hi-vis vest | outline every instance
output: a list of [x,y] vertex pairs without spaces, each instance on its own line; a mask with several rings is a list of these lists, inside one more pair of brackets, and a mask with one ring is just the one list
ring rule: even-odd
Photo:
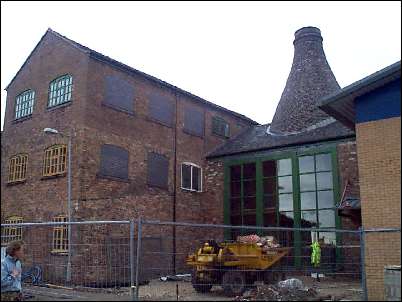
[[312,250],[311,255],[311,262],[313,265],[314,266],[318,267],[320,263],[321,253],[320,245],[319,245],[318,241],[314,241],[311,245]]

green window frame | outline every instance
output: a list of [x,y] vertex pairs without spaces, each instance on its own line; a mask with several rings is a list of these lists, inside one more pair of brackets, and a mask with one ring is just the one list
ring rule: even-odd
[[[262,166],[262,191],[263,195],[262,200],[264,212],[263,223],[264,226],[281,226],[282,216],[294,220],[295,215],[294,214],[295,207],[294,206],[294,194],[293,167],[292,158],[288,156],[287,157],[274,159],[263,160],[261,164]],[[269,220],[270,215],[274,221]]]
[[16,97],[15,102],[15,120],[31,115],[33,111],[34,102],[35,98],[35,91],[29,89],[21,93]]
[[212,132],[213,134],[227,138],[230,137],[230,127],[229,123],[224,120],[223,118],[216,116],[214,116],[212,120]]
[[49,87],[48,104],[48,108],[54,107],[71,101],[72,94],[73,82],[72,76],[67,74],[59,77],[50,82]]
[[[298,156],[298,165],[299,163],[298,175],[300,183],[300,214],[301,222],[305,221],[312,224],[311,226],[301,226],[304,227],[316,227],[321,229],[330,228],[335,228],[337,224],[336,221],[336,207],[334,195],[334,177],[332,159],[332,155],[328,152],[305,155]],[[318,232],[319,238],[325,237],[331,241],[325,243],[332,243],[336,244],[336,233],[327,232],[329,233]]]
[[[235,165],[242,165],[248,163],[255,163],[256,167],[256,226],[266,226],[264,214],[264,195],[263,179],[266,178],[263,174],[263,162],[273,160],[277,161],[286,159],[291,160],[293,195],[293,224],[295,228],[303,227],[301,220],[301,193],[300,186],[299,163],[298,157],[313,155],[327,154],[328,162],[330,157],[333,187],[332,189],[333,197],[333,208],[335,211],[335,228],[341,228],[341,221],[336,211],[336,203],[339,199],[339,180],[336,143],[331,143],[327,145],[315,146],[306,148],[302,146],[293,150],[275,151],[268,155],[259,155],[251,157],[235,158],[224,160],[224,224],[231,225],[231,167]],[[293,238],[295,261],[294,265],[301,266],[301,258],[302,250],[306,247],[302,246],[302,231],[293,231]],[[233,234],[228,228],[224,234],[226,239],[232,239]],[[276,216],[276,225],[280,222],[278,218],[279,206],[277,206],[275,214]],[[341,254],[339,248],[336,248],[336,259],[340,260]],[[340,237],[336,235],[336,246],[340,245]],[[329,169],[321,169],[317,172],[329,172]],[[317,191],[331,191],[324,188]],[[318,233],[330,233],[331,229],[327,231]],[[330,206],[322,209],[332,209]],[[291,176],[283,174],[278,176]],[[285,194],[288,192],[280,192]]]

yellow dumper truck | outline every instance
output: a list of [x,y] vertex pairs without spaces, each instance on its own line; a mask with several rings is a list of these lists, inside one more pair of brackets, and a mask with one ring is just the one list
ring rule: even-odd
[[277,280],[278,276],[275,272],[270,270],[281,258],[288,254],[290,248],[281,247],[265,249],[256,243],[232,242],[227,242],[219,244],[213,241],[208,241],[195,253],[188,256],[186,261],[188,265],[193,266],[192,283],[194,289],[198,292],[206,292],[210,291],[213,285],[221,285],[226,295],[233,296],[242,294],[248,286],[252,285],[255,281],[260,280],[268,283]]

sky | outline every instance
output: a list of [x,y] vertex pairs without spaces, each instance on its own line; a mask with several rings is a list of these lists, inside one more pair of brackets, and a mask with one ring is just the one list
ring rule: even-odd
[[349,2],[145,2],[70,2],[66,1],[42,2],[17,2],[1,1],[1,130],[3,125],[7,86],[45,32],[49,27],[67,37],[103,54],[179,87],[214,103],[245,115],[260,123],[267,123],[271,121],[285,85],[292,64],[294,31],[305,26],[315,26],[321,29],[324,48],[328,61],[341,87],[346,86],[401,59],[401,2]]

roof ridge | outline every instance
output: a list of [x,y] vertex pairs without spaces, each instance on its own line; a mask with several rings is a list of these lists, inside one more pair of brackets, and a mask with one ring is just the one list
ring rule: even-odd
[[157,83],[177,91],[194,99],[200,102],[213,107],[219,110],[227,112],[237,117],[250,122],[255,125],[259,125],[259,123],[248,117],[244,115],[216,104],[208,101],[192,93],[160,79],[141,71],[130,66],[105,55],[79,43],[65,36],[54,30],[49,27],[46,32],[26,60],[17,73],[6,87],[6,90],[14,80],[22,68],[26,63],[34,51],[46,35],[47,33],[51,33],[62,39],[73,46],[82,51],[88,54],[92,58],[99,60],[112,65],[115,67],[119,68],[128,73],[131,72],[138,74],[144,77]]

